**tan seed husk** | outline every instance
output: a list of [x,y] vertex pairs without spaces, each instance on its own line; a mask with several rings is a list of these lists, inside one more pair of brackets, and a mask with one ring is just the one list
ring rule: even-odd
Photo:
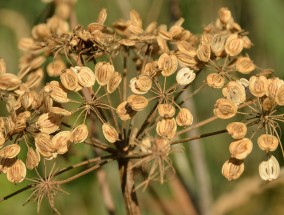
[[95,83],[96,79],[95,75],[91,69],[87,67],[80,67],[80,70],[79,68],[77,76],[79,84],[83,87],[92,87]]
[[19,145],[17,144],[12,144],[10,145],[5,147],[1,149],[0,150],[0,157],[5,158],[12,158],[16,157],[19,153],[21,149]]
[[219,118],[223,119],[227,119],[231,118],[236,115],[237,111],[237,105],[232,101],[228,99],[222,98],[221,98],[217,100],[213,111],[215,115]]
[[34,148],[30,147],[28,149],[26,160],[26,167],[30,170],[31,170],[38,166],[38,165],[40,161],[40,155],[38,151],[33,149]]
[[226,127],[227,132],[228,130],[228,135],[229,133],[232,137],[232,138],[236,139],[240,139],[244,138],[247,132],[247,128],[246,124],[239,122],[231,122],[233,123],[229,123]]
[[7,168],[7,177],[8,181],[12,182],[13,183],[19,183],[23,181],[25,179],[26,175],[26,167],[24,163],[20,160],[18,159],[11,167]]
[[241,161],[234,158],[231,158],[224,163],[222,167],[222,175],[228,179],[229,181],[232,180],[238,179],[240,177],[244,170],[244,163]]
[[280,173],[280,166],[277,160],[274,156],[270,155],[268,159],[268,160],[261,162],[259,166],[259,174],[262,179],[266,181],[271,181],[278,178]]
[[164,137],[171,139],[175,136],[177,127],[176,122],[174,118],[166,118],[159,121],[158,122],[156,126],[156,131],[159,136]]
[[174,106],[171,104],[159,104],[157,108],[158,110],[159,115],[165,118],[169,118],[174,116],[176,111]]
[[268,152],[269,151],[275,151],[277,148],[279,144],[278,138],[276,136],[268,134],[263,134],[259,136],[257,140],[258,145],[260,148],[260,149]]
[[109,124],[108,123],[104,123],[102,126],[102,129],[104,137],[108,140],[108,142],[112,143],[116,142],[119,138],[119,136],[117,132],[114,127],[113,127]]
[[86,124],[83,124],[76,126],[72,132],[72,139],[74,143],[80,143],[85,141],[88,136],[88,128]]
[[176,117],[176,121],[177,125],[182,126],[187,126],[192,125],[193,121],[193,117],[191,112],[187,109],[185,108],[181,108],[179,112]]
[[232,156],[233,157],[238,159],[241,160],[245,159],[251,152],[253,147],[253,144],[251,140],[247,138],[243,138],[243,139],[238,140],[231,143],[229,147],[229,150]]
[[67,89],[71,91],[76,91],[76,90],[78,87],[78,80],[77,75],[74,70],[70,69],[66,69],[60,76],[60,79],[63,86]]

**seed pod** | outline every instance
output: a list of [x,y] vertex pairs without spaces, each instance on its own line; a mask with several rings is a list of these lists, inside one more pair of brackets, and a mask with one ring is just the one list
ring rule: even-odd
[[19,145],[17,144],[12,144],[10,145],[5,147],[1,149],[0,150],[0,157],[5,158],[12,158],[16,157],[19,153],[21,149]]
[[250,49],[253,44],[249,38],[248,36],[242,36],[243,44],[244,48],[249,49]]
[[192,44],[186,41],[178,41],[176,44],[179,51],[184,54],[192,58],[194,58],[197,54],[196,50],[192,45]]
[[159,75],[158,72],[159,70],[158,65],[156,61],[151,62],[147,63],[146,62],[144,69],[142,70],[142,74],[148,75],[150,77],[154,77],[158,75]]
[[194,81],[194,80],[196,76],[196,75],[193,70],[188,69],[190,68],[185,67],[181,69],[177,72],[176,79],[177,83],[180,85],[187,85]]
[[23,181],[25,179],[26,175],[26,167],[24,163],[20,160],[18,159],[11,167],[7,168],[7,177],[8,181],[12,182],[13,183],[19,183]]
[[102,86],[106,85],[111,77],[112,77],[112,73],[114,72],[114,66],[107,62],[100,62],[96,64],[95,69],[95,77],[99,85]]
[[212,73],[208,75],[207,78],[207,84],[212,87],[215,88],[221,88],[223,87],[225,83],[225,79],[224,76],[221,75],[217,73]]
[[231,118],[236,115],[237,111],[237,105],[232,101],[228,99],[221,98],[217,100],[213,111],[215,115],[219,118],[223,119],[227,119]]
[[27,109],[31,106],[35,99],[34,94],[31,92],[26,92],[22,94],[19,99],[22,107],[25,109]]
[[49,110],[50,113],[63,116],[70,116],[71,114],[71,112],[65,109],[58,107],[51,107]]
[[240,177],[244,170],[244,163],[241,161],[234,158],[231,158],[225,162],[222,167],[222,175],[228,179],[229,180],[234,180]]
[[174,118],[166,118],[159,121],[158,122],[156,126],[156,131],[159,136],[164,137],[171,139],[175,136],[177,127],[176,124],[176,122]]
[[169,51],[169,49],[167,45],[166,41],[162,35],[160,33],[159,35],[156,40],[157,40],[158,45],[161,51],[165,53],[168,53]]
[[[0,148],[3,146],[6,141],[5,137],[3,133],[3,132],[0,131]],[[1,129],[1,128],[0,127],[0,129]]]
[[117,132],[114,127],[113,127],[107,123],[105,123],[102,125],[102,129],[104,137],[111,143],[112,143],[116,142],[119,138],[119,136]]
[[176,121],[177,125],[182,126],[188,126],[192,124],[193,122],[193,117],[191,113],[188,109],[184,108],[181,108],[179,112],[176,117]]
[[38,127],[40,131],[45,133],[50,134],[56,131],[59,127],[60,123],[60,119],[57,115],[50,113],[46,113],[41,115],[40,116],[37,121],[36,124]]
[[139,14],[136,10],[131,10],[130,13],[130,21],[133,25],[137,26],[142,27],[142,20]]
[[227,125],[226,129],[228,132],[232,137],[232,138],[236,139],[240,139],[244,138],[247,132],[247,127],[244,123],[238,122],[232,122]]
[[80,143],[85,141],[88,136],[88,126],[87,128],[86,124],[82,124],[77,126],[76,126],[72,132],[72,141],[75,143]]
[[252,72],[254,69],[255,71],[255,66],[251,59],[249,57],[245,57],[239,56],[237,60],[235,66],[236,64],[236,67],[237,71],[238,71],[243,74],[248,74]]
[[107,17],[107,10],[104,8],[100,10],[98,17],[96,21],[98,23],[102,25],[103,25]]
[[281,85],[279,88],[275,97],[275,101],[278,105],[283,106],[284,104],[284,85]]
[[177,51],[176,54],[177,57],[179,62],[184,66],[188,66],[187,67],[195,69],[198,62],[197,61],[195,58],[181,52]]
[[131,108],[136,111],[140,111],[144,109],[146,106],[147,108],[148,103],[148,99],[143,96],[137,95],[130,95],[127,99],[127,101]]
[[230,56],[235,56],[239,54],[240,54],[243,49],[243,40],[236,34],[231,34],[227,39],[226,41],[225,48],[226,53]]
[[16,89],[21,84],[21,80],[15,75],[10,73],[0,73],[0,90],[8,90],[8,91]]
[[72,136],[70,131],[62,131],[58,133],[52,138],[51,143],[53,147],[56,152],[56,153],[61,154],[65,154],[68,150],[69,146],[71,143]]
[[69,25],[68,22],[62,19],[58,16],[52,16],[49,20],[48,18],[47,25],[50,30],[52,34],[61,35],[65,33],[68,33],[69,29]]
[[217,56],[221,56],[223,52],[225,47],[225,43],[228,37],[228,35],[226,34],[215,34],[212,39],[211,42],[211,49],[213,53]]
[[125,121],[130,119],[135,115],[136,111],[134,111],[128,103],[129,102],[125,101],[121,103],[120,103],[117,108],[116,111],[121,120]]
[[268,90],[266,95],[271,98],[274,99],[275,99],[276,96],[279,88],[280,88],[280,86],[284,85],[284,81],[278,78],[274,78],[272,79],[268,79],[267,82],[268,87],[267,88]]
[[40,132],[42,133],[38,133],[35,138],[35,143],[36,149],[41,155],[47,159],[51,159],[57,156],[55,155],[54,154],[55,150],[51,142],[51,138],[49,134]]
[[270,111],[273,107],[275,104],[274,100],[271,100],[271,99],[267,97],[267,98],[264,99],[262,103],[262,107],[263,111]]
[[39,152],[35,150],[31,147],[28,147],[28,150],[26,160],[26,167],[30,170],[31,170],[38,166],[38,165],[40,161],[40,156]]
[[261,150],[268,151],[275,151],[277,148],[279,144],[278,138],[276,136],[268,134],[263,134],[259,136],[257,140],[258,146],[259,146]]
[[175,107],[171,104],[159,104],[157,108],[158,110],[159,115],[165,118],[169,118],[174,116],[175,114]]
[[158,62],[158,66],[162,71],[162,75],[167,77],[168,76],[172,75],[176,70],[178,65],[178,61],[176,56],[174,55],[170,55],[166,53],[163,53],[159,58]]
[[71,69],[66,69],[62,74],[61,72],[60,78],[62,85],[67,89],[71,91],[75,91],[78,87],[78,81],[77,74]]
[[79,68],[77,76],[79,84],[83,87],[92,87],[95,83],[96,80],[95,75],[91,69],[87,67],[80,67],[80,70]]
[[226,8],[222,7],[224,8],[220,8],[218,12],[219,16],[219,20],[224,24],[227,24],[232,20],[231,11]]
[[141,144],[139,146],[142,152],[146,153],[150,153],[152,151],[151,148],[151,140],[147,137],[146,137],[141,140]]
[[15,121],[16,123],[15,122],[14,132],[19,133],[23,131],[27,126],[27,121],[31,114],[29,111],[25,111],[25,112],[20,113],[17,117]]
[[268,160],[266,161],[261,162],[259,166],[259,174],[262,179],[266,181],[271,181],[277,178],[279,178],[278,177],[280,173],[280,166],[277,160],[274,156],[270,155]]
[[268,91],[267,78],[264,76],[255,77],[257,76],[251,76],[249,80],[249,87],[250,91],[253,95],[257,97],[261,97],[265,95]]
[[107,92],[109,93],[113,93],[118,87],[121,82],[122,79],[120,73],[116,72],[114,72],[109,80],[107,84]]
[[211,54],[210,45],[208,44],[200,44],[198,47],[197,52],[197,56],[200,61],[204,62],[208,62],[210,59]]
[[59,59],[53,61],[48,64],[46,69],[49,76],[54,77],[61,75],[63,70],[66,69],[66,65],[65,65],[64,61],[63,61]]
[[45,57],[43,56],[39,56],[37,57],[32,59],[29,63],[30,68],[33,69],[37,69],[42,66],[45,61]]
[[171,147],[170,146],[169,140],[165,138],[157,138],[155,141],[154,150],[159,153],[163,153],[161,154],[168,156],[170,152]]
[[70,3],[64,2],[59,2],[61,3],[57,3],[56,6],[55,11],[55,15],[59,17],[64,20],[66,20],[70,17],[71,11],[71,7]]
[[142,28],[131,24],[132,25],[129,25],[127,29],[130,30],[128,31],[135,35],[141,35],[143,33],[143,29]]
[[222,92],[225,98],[232,100],[236,105],[238,105],[244,102],[245,102],[246,98],[246,94],[244,86],[243,86],[239,83],[236,81],[230,81],[227,85],[227,86],[222,89]]
[[152,80],[148,75],[144,75],[142,74],[137,77],[130,80],[130,87],[133,93],[138,94],[144,94],[148,92],[151,89],[152,85]]
[[44,88],[44,92],[48,93],[49,96],[55,101],[61,103],[65,103],[69,102],[69,98],[67,98],[67,93],[60,87],[59,82],[55,81],[51,81],[51,82],[47,84]]
[[243,139],[238,140],[231,143],[229,147],[229,150],[232,156],[233,157],[237,159],[242,160],[246,158],[251,152],[253,147],[253,144],[251,140],[247,138],[243,138]]

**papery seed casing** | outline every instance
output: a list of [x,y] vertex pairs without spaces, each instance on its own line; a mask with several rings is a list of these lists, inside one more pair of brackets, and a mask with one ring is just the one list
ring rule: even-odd
[[245,138],[232,142],[231,143],[229,147],[229,150],[232,156],[233,157],[238,159],[241,160],[245,159],[251,152],[253,147],[253,144],[251,140],[247,138]]
[[268,151],[275,151],[277,148],[279,144],[278,138],[276,136],[268,134],[263,134],[259,136],[257,140],[258,146],[259,146],[261,150]]
[[13,183],[19,183],[23,181],[25,179],[26,175],[26,167],[24,163],[20,160],[17,160],[11,167],[7,168],[7,177],[8,181],[12,182]]

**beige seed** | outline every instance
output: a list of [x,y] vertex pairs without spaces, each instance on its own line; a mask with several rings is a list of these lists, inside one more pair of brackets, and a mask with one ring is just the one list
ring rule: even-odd
[[151,151],[151,142],[150,138],[146,137],[141,140],[141,144],[139,146],[141,151],[145,153],[150,153]]
[[107,10],[104,8],[100,10],[98,17],[96,21],[98,23],[102,25],[103,25],[107,17]]
[[81,67],[78,69],[78,73],[77,76],[79,84],[83,87],[92,87],[95,83],[96,78],[95,75],[91,69],[87,67]]
[[182,126],[187,126],[192,125],[193,121],[193,117],[191,113],[188,109],[184,108],[181,108],[179,112],[176,117],[176,121],[177,125]]
[[158,62],[158,66],[162,71],[162,75],[167,77],[168,76],[172,75],[176,70],[178,65],[178,61],[176,56],[174,55],[170,55],[166,53],[163,53],[159,58]]
[[192,45],[192,44],[186,41],[178,41],[176,44],[179,51],[184,54],[192,58],[193,58],[197,55],[197,51],[196,50]]
[[231,100],[237,105],[238,105],[246,101],[246,94],[244,86],[239,83],[240,82],[234,81],[230,81],[227,85],[227,86],[222,89],[222,92],[224,96],[225,97],[230,100]]
[[69,90],[74,91],[78,88],[78,80],[77,75],[74,70],[70,69],[66,69],[62,74],[61,72],[60,79],[62,84],[65,88]]
[[271,99],[267,97],[267,98],[264,99],[262,103],[262,107],[263,111],[270,111],[273,107],[275,104],[274,100]]
[[114,66],[107,62],[100,62],[96,64],[95,69],[95,77],[99,85],[103,86],[107,84],[110,79],[111,78],[114,71]]
[[244,170],[244,163],[241,161],[234,158],[231,158],[224,163],[222,167],[222,175],[228,179],[229,180],[234,180],[239,178],[243,172]]
[[217,73],[212,73],[208,75],[207,78],[207,84],[212,87],[215,88],[221,88],[223,87],[225,83],[225,79],[224,76],[221,75]]
[[270,155],[267,161],[262,161],[259,166],[259,174],[262,179],[266,181],[271,181],[278,178],[280,173],[280,166],[277,160],[274,156]]
[[135,111],[140,111],[144,109],[146,106],[147,108],[148,103],[148,99],[143,96],[139,95],[130,95],[127,99],[127,101],[131,108]]
[[26,167],[24,163],[20,160],[18,159],[11,167],[7,168],[7,177],[8,181],[12,182],[13,183],[19,183],[23,181],[25,179],[26,175]]
[[21,84],[21,80],[15,75],[10,73],[0,73],[0,90],[8,90],[8,91],[16,89]]
[[284,104],[284,85],[281,85],[279,88],[275,97],[275,101],[278,105],[283,106]]
[[225,24],[229,23],[232,19],[231,12],[231,11],[227,9],[229,8],[223,8],[225,7],[221,8],[220,8],[218,12],[220,21]]
[[3,146],[6,141],[5,137],[3,132],[0,131],[0,148]]
[[275,151],[277,148],[279,144],[278,138],[276,136],[268,134],[263,134],[259,136],[257,140],[258,146],[259,146],[261,150],[268,151]]
[[12,158],[16,157],[19,153],[21,149],[19,145],[17,144],[12,144],[10,145],[5,147],[1,149],[0,150],[0,157],[5,158]]
[[235,56],[239,54],[240,54],[243,49],[243,40],[236,34],[231,34],[227,39],[226,41],[225,48],[226,53],[230,56]]
[[224,50],[226,41],[228,37],[228,35],[226,34],[215,34],[212,39],[211,42],[211,49],[213,53],[217,56],[221,56]]
[[83,124],[76,126],[72,132],[72,139],[74,143],[80,143],[85,141],[88,136],[88,128],[86,124]]
[[227,119],[231,118],[236,115],[237,111],[237,105],[232,101],[228,99],[222,98],[221,98],[217,100],[213,111],[216,117],[223,119]]
[[44,88],[44,91],[49,94],[50,97],[55,101],[61,103],[65,103],[69,102],[69,97],[68,99],[67,94],[59,84],[59,82],[55,81],[51,81],[51,82],[47,84]]
[[107,84],[107,92],[109,93],[113,93],[118,87],[121,82],[122,78],[120,73],[116,72],[113,72]]
[[171,104],[159,104],[157,108],[158,110],[159,115],[165,118],[169,118],[174,116],[175,115],[175,111],[176,111],[174,106]]
[[114,127],[113,127],[109,124],[108,123],[104,123],[102,126],[102,129],[104,137],[111,143],[112,143],[116,142],[119,138],[119,136],[117,132]]
[[175,136],[177,127],[176,122],[174,118],[166,118],[159,121],[158,122],[156,126],[156,131],[159,136],[164,137],[171,139]]
[[71,114],[71,112],[65,109],[58,107],[51,107],[49,110],[50,113],[63,116],[70,116]]
[[254,64],[250,58],[248,57],[241,57],[243,56],[239,57],[238,58],[235,65],[236,65],[236,67],[237,71],[238,71],[243,74],[248,74],[252,72],[256,68]]
[[70,131],[62,131],[58,133],[52,138],[51,143],[53,147],[56,152],[56,153],[61,154],[65,154],[67,152],[72,141],[72,132]]
[[252,94],[257,97],[261,97],[267,94],[268,92],[268,87],[267,78],[264,76],[255,77],[257,76],[251,76],[249,80],[249,87],[251,94]]
[[29,147],[28,150],[26,160],[26,167],[31,170],[38,166],[38,165],[40,161],[40,156],[39,152],[35,150],[31,147]]
[[131,119],[136,113],[136,111],[134,111],[128,103],[127,101],[123,101],[123,102],[119,104],[116,110],[117,113],[120,119],[124,121]]
[[56,77],[60,75],[61,75],[62,71],[67,68],[66,67],[66,66],[63,60],[58,59],[53,61],[48,64],[46,69],[49,76],[52,77]]
[[186,67],[185,67],[181,69],[177,72],[176,79],[177,83],[180,85],[187,85],[193,82],[196,76],[196,75],[193,70],[190,69]]
[[137,77],[130,80],[130,87],[132,92],[136,94],[144,94],[148,92],[151,89],[152,85],[152,80],[148,75],[142,74]]
[[232,138],[236,139],[240,139],[244,138],[247,132],[247,127],[244,123],[238,122],[232,122],[227,125],[226,129],[228,132],[232,137]]
[[200,61],[207,62],[210,60],[211,53],[210,46],[209,44],[200,44],[197,50],[197,56]]
[[231,143],[229,147],[229,150],[232,156],[233,157],[238,159],[241,160],[245,159],[251,152],[253,147],[253,144],[251,140],[247,138],[243,138],[243,139],[238,140]]
[[267,80],[268,90],[266,95],[271,98],[274,99],[275,99],[279,88],[283,85],[284,85],[284,81],[278,78],[272,78]]
[[177,50],[176,55],[177,57],[179,62],[184,66],[186,66],[190,68],[194,69],[197,67],[195,67],[197,64],[198,63],[195,57],[191,57],[191,56],[178,51]]
[[46,132],[44,133],[50,134],[58,130],[60,123],[60,119],[57,115],[50,113],[46,113],[41,115],[40,116],[36,123],[38,127],[41,132]]
[[38,133],[35,138],[35,143],[36,149],[41,155],[47,159],[51,159],[57,156],[54,155],[55,150],[51,142],[51,138],[49,134],[40,132],[42,133]]

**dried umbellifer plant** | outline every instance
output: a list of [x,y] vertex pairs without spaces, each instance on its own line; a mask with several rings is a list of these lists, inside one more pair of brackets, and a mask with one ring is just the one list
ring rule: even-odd
[[[134,10],[130,12],[130,19],[116,21],[110,27],[104,24],[107,17],[106,9],[101,10],[96,21],[85,27],[75,24],[72,17],[75,1],[71,0],[59,0],[55,2],[55,13],[45,23],[41,23],[33,27],[30,38],[24,38],[19,43],[19,47],[23,52],[17,74],[7,73],[4,59],[0,59],[0,86],[1,98],[6,105],[7,115],[0,117],[0,171],[7,176],[8,181],[18,184],[27,179],[31,184],[21,190],[33,190],[28,200],[37,200],[39,214],[42,198],[47,198],[54,213],[60,213],[55,207],[55,197],[63,185],[98,169],[110,162],[116,161],[119,168],[122,190],[128,214],[141,214],[136,194],[137,188],[146,188],[153,180],[163,183],[175,173],[170,154],[180,151],[178,145],[194,140],[227,132],[233,139],[228,148],[229,159],[223,165],[221,173],[229,180],[238,179],[245,170],[244,159],[252,153],[253,145],[257,145],[268,157],[258,165],[261,179],[270,181],[278,178],[280,167],[278,161],[272,154],[278,148],[283,149],[280,138],[281,132],[279,123],[284,122],[284,116],[280,111],[284,105],[284,81],[276,77],[272,73],[259,69],[245,52],[253,45],[246,32],[235,22],[228,8],[221,8],[217,20],[205,27],[202,35],[196,35],[182,27],[184,19],[180,19],[170,27],[154,22],[145,27],[138,13]],[[221,92],[223,96],[208,106],[213,115],[210,120],[198,121],[184,102],[191,99],[206,87]],[[236,116],[241,115],[237,120],[230,122],[224,130],[183,138],[182,134],[216,120],[226,120]],[[51,162],[59,166],[63,153],[65,158],[69,156],[80,156],[82,161],[60,170],[53,169],[50,173],[43,176],[38,172],[41,166]],[[79,167],[86,168],[71,176],[64,178],[64,173]],[[78,145],[85,145],[92,153],[84,154],[78,151]],[[189,88],[198,87],[187,97],[182,99],[181,95],[187,93]],[[36,178],[27,178],[33,170],[38,174]],[[45,76],[49,76],[53,81],[46,82]],[[19,191],[1,199],[8,199]],[[143,177],[134,177],[134,171]],[[254,132],[248,133],[249,128]]]

